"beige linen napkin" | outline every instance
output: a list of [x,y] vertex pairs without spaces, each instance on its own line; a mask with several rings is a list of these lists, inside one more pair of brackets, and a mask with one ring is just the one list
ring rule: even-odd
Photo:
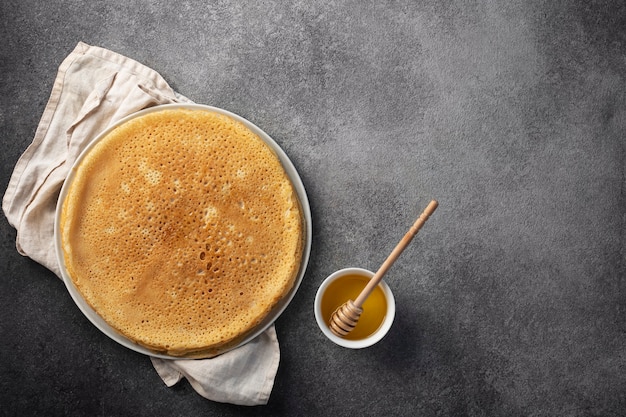
[[[161,104],[190,101],[172,90],[165,80],[155,71],[131,59],[111,51],[80,42],[60,66],[47,104],[32,142],[17,163],[3,199],[3,209],[9,222],[17,231],[16,250],[48,268],[60,277],[60,270],[55,255],[53,233],[55,209],[60,189],[73,163],[90,139],[116,121],[143,108]],[[200,395],[215,401],[244,405],[258,405],[267,403],[278,367],[280,352],[273,324],[268,330],[246,345],[211,359],[197,360],[167,360],[151,357],[154,368],[169,387],[185,377]]]

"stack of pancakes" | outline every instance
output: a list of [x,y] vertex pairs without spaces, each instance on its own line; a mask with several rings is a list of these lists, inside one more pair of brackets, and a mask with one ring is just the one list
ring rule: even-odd
[[303,250],[303,220],[297,194],[279,159],[265,142],[243,124],[225,115],[211,111],[174,108],[148,113],[125,122],[100,140],[79,163],[62,207],[60,227],[64,257],[68,274],[85,301],[114,329],[129,339],[154,351],[174,356],[202,357],[214,355],[235,345],[266,317],[276,303],[290,291],[298,274]]

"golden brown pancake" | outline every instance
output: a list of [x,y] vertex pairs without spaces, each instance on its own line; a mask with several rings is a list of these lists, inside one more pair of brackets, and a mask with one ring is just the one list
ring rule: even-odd
[[210,111],[175,108],[149,113],[122,124],[99,141],[79,164],[63,205],[60,227],[67,272],[83,298],[110,326],[129,339],[155,351],[175,356],[211,356],[235,345],[269,314],[272,308],[292,288],[301,263],[303,235],[302,215],[295,190],[279,160],[267,144],[243,124],[227,116]]

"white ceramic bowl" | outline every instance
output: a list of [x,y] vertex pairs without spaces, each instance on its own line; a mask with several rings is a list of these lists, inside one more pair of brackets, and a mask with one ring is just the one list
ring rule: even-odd
[[309,202],[302,182],[294,166],[286,154],[272,138],[258,127],[242,117],[222,109],[198,104],[167,104],[146,109],[125,117],[99,134],[90,142],[77,159],[69,173],[61,190],[57,205],[54,229],[55,237],[55,249],[64,282],[72,298],[84,315],[99,329],[108,336],[119,343],[131,349],[144,354],[167,359],[177,359],[172,356],[154,352],[128,339],[109,326],[87,303],[74,285],[67,271],[64,258],[59,227],[62,205],[72,181],[75,176],[76,168],[85,155],[93,148],[95,144],[115,128],[131,119],[153,112],[169,108],[184,108],[194,110],[208,110],[226,115],[244,124],[255,133],[276,153],[293,184],[300,202],[304,218],[305,240],[300,268],[293,287],[285,297],[274,307],[270,313],[262,322],[249,332],[238,346],[245,344],[264,332],[280,315],[286,308],[293,298],[304,276],[310,255],[312,236],[312,223]]
[[379,286],[383,291],[387,304],[387,311],[384,319],[380,327],[376,331],[366,338],[357,340],[351,340],[345,339],[334,334],[330,329],[322,314],[322,298],[326,290],[331,283],[340,278],[347,275],[359,275],[369,277],[373,277],[374,273],[368,270],[360,268],[346,268],[335,272],[325,279],[319,288],[315,297],[314,308],[315,317],[318,325],[324,335],[333,342],[338,345],[346,348],[357,349],[365,348],[373,345],[378,342],[387,334],[391,327],[394,319],[396,309],[394,296],[388,285],[383,281],[379,282]]

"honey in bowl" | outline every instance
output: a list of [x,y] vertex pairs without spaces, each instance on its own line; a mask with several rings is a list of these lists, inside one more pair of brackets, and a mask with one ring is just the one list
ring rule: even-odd
[[[330,322],[331,317],[335,310],[350,299],[353,300],[357,297],[370,280],[368,276],[356,274],[350,274],[341,277],[330,283],[323,294],[321,301],[321,313],[326,323]],[[378,330],[384,321],[387,311],[387,301],[384,292],[378,284],[363,304],[363,311],[355,328],[343,338],[349,340],[360,340],[366,338]]]

